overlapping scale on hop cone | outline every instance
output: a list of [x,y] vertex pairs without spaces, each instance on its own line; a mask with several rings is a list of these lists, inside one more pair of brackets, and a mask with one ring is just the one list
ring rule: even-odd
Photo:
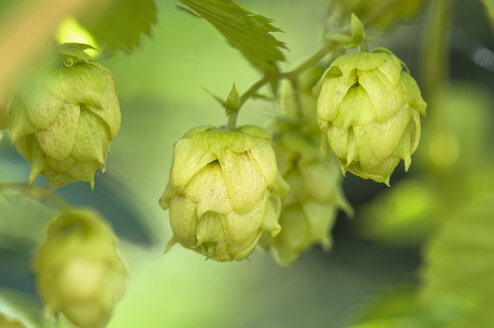
[[127,278],[127,269],[116,248],[116,238],[110,227],[105,223],[101,217],[92,211],[79,209],[59,214],[48,226],[45,239],[35,254],[34,263],[38,291],[49,314],[62,313],[71,323],[80,328],[100,328],[105,326],[111,315],[115,303],[123,294]]
[[282,229],[280,233],[274,237],[267,235],[263,236],[262,243],[263,247],[271,247],[275,257],[281,264],[290,264],[297,260],[303,252],[316,244],[322,245],[323,249],[328,250],[332,244],[330,233],[339,209],[345,210],[347,214],[351,214],[352,210],[341,190],[342,177],[335,159],[328,160],[322,155],[318,146],[308,137],[299,133],[295,127],[275,135],[273,142],[278,161],[280,172],[289,185],[290,189],[284,199],[279,223]]
[[426,115],[426,104],[415,81],[404,68],[402,62],[388,50],[376,48],[373,52],[342,55],[335,60],[323,77],[322,81],[317,110],[319,126],[323,132],[323,151],[328,153],[330,148],[337,157],[343,172],[348,171],[363,178],[389,184],[389,178],[401,159],[405,161],[405,169],[408,170],[411,160],[411,156],[419,144],[421,127],[419,115]]
[[208,258],[220,261],[242,260],[248,256],[256,245],[263,232],[267,232],[274,236],[280,232],[280,226],[278,222],[281,206],[282,198],[288,188],[278,171],[275,155],[268,134],[255,126],[244,126],[233,131],[212,127],[205,127],[193,129],[177,142],[174,149],[174,159],[167,188],[160,201],[162,207],[169,210],[170,222],[174,235],[168,246],[170,247],[177,242],[186,247],[203,254]]
[[121,117],[114,78],[111,72],[100,64],[94,61],[83,51],[84,45],[69,44],[60,47],[58,60],[45,72],[26,85],[12,101],[8,108],[11,138],[17,149],[31,164],[30,183],[40,174],[44,175],[52,187],[59,187],[75,181],[86,181],[93,185],[95,172],[101,167],[104,171],[109,142],[119,133]]

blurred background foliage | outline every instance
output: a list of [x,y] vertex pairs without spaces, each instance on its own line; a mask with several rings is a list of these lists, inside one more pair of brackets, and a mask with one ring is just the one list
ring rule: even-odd
[[[448,80],[440,83],[440,91],[426,100],[429,104],[428,116],[424,121],[421,144],[406,177],[401,166],[393,176],[389,187],[349,175],[344,180],[345,194],[357,213],[350,221],[341,212],[333,231],[334,247],[328,254],[316,247],[289,268],[280,267],[265,253],[256,250],[246,261],[225,264],[209,261],[179,246],[162,256],[163,248],[171,235],[167,214],[158,206],[158,199],[166,186],[174,142],[192,127],[203,125],[223,125],[225,120],[222,109],[203,89],[225,96],[234,82],[238,90],[245,90],[261,76],[237,51],[229,47],[222,36],[202,20],[176,8],[178,1],[156,0],[156,23],[151,26],[140,20],[146,13],[136,9],[126,12],[118,11],[103,25],[96,15],[83,23],[92,33],[94,43],[111,50],[98,57],[116,76],[123,119],[120,133],[112,143],[106,173],[97,176],[94,191],[87,184],[77,183],[58,189],[57,193],[72,205],[90,206],[103,214],[112,225],[120,239],[120,246],[131,271],[127,292],[117,307],[109,327],[347,327],[372,328],[399,327],[494,327],[491,308],[494,293],[492,256],[494,251],[494,210],[489,199],[494,195],[494,168],[492,164],[492,121],[494,74],[494,38],[480,1],[454,1],[454,16],[450,29]],[[36,296],[30,256],[42,237],[44,227],[56,211],[48,202],[34,200],[15,190],[5,190],[0,197],[0,286],[0,311],[22,318],[34,328],[42,317],[41,303]],[[239,4],[276,20],[275,25],[285,31],[275,35],[289,47],[282,68],[293,68],[320,47],[322,27],[327,23],[327,0],[281,1],[242,0]],[[386,46],[405,62],[420,82],[428,78],[419,75],[425,37],[429,32],[429,19],[435,1],[430,0],[421,10],[422,15],[392,29],[389,34],[369,31],[379,42],[371,46]],[[11,146],[7,133],[0,132],[0,182],[25,182],[29,174],[29,165]],[[126,43],[122,54],[114,44],[105,44],[105,24],[117,24],[125,34],[127,24],[141,24],[150,37],[132,36],[140,45]],[[261,100],[251,100],[239,117],[240,124],[266,124],[280,113],[278,106]],[[0,1],[2,17],[9,14],[9,1]],[[475,284],[471,292],[466,286],[469,281]],[[47,185],[40,176],[35,183]]]

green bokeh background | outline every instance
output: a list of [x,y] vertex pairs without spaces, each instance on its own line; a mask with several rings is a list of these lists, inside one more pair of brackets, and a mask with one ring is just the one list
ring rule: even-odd
[[[123,118],[120,133],[112,143],[107,165],[107,177],[99,177],[94,191],[85,186],[59,191],[62,197],[79,200],[81,204],[90,204],[101,195],[114,201],[112,207],[103,209],[107,218],[121,235],[120,247],[130,269],[130,278],[125,296],[118,304],[109,326],[113,328],[206,327],[287,327],[343,327],[354,322],[377,294],[394,286],[417,282],[417,269],[420,262],[420,249],[416,244],[399,247],[369,241],[354,231],[361,217],[357,214],[352,223],[341,213],[334,232],[335,243],[332,252],[325,254],[317,247],[305,255],[291,267],[281,267],[274,262],[268,253],[257,250],[246,261],[231,263],[217,263],[178,246],[163,256],[164,247],[171,235],[167,213],[159,207],[158,201],[165,188],[171,163],[173,144],[190,128],[202,125],[223,125],[226,121],[222,108],[202,88],[225,97],[234,82],[238,90],[244,91],[261,76],[236,50],[231,49],[214,29],[203,21],[176,9],[174,0],[157,1],[158,23],[135,52],[102,59],[103,63],[113,71],[117,82]],[[21,291],[28,314],[41,306],[33,293],[33,277],[29,267],[29,254],[42,236],[44,226],[54,212],[50,207],[14,194],[0,200],[0,280],[7,288]],[[276,25],[286,32],[275,35],[288,45],[286,68],[293,67],[312,54],[320,45],[326,6],[325,0],[278,0],[274,1],[248,0],[239,3],[276,20]],[[420,20],[378,37],[409,65],[413,75],[417,75],[417,54],[423,27]],[[476,40],[492,47],[493,43],[483,16],[479,3],[458,1],[457,27],[468,31]],[[467,53],[453,39],[452,64],[453,79],[472,80],[492,86],[492,73],[472,62]],[[5,135],[0,142],[0,181],[27,181],[28,164],[15,154]],[[370,181],[364,181],[350,176],[345,181],[345,191],[359,214],[362,204],[369,204],[376,195],[386,193],[389,189]],[[279,112],[278,106],[259,100],[248,101],[240,116],[239,123],[267,125]],[[12,307],[14,297],[5,292],[0,307]],[[392,185],[403,177],[401,165],[392,180]],[[120,214],[128,210],[132,212],[120,222]],[[413,165],[408,178],[415,176],[417,170]],[[146,242],[134,236],[144,234]]]

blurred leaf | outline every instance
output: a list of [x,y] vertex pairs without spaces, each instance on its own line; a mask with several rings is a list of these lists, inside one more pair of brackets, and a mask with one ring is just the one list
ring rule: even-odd
[[481,0],[485,7],[487,17],[488,17],[491,24],[494,30],[494,0]]
[[74,183],[57,189],[57,193],[69,203],[74,206],[89,207],[93,208],[100,212],[111,225],[118,237],[139,245],[146,247],[151,247],[157,244],[159,232],[151,231],[143,217],[148,214],[146,208],[142,208],[143,201],[131,190],[130,190],[117,179],[107,172],[103,175],[96,176],[94,189],[92,191],[88,183]]
[[263,71],[269,71],[272,66],[278,61],[284,61],[284,56],[279,48],[285,48],[284,43],[280,42],[269,33],[274,32],[281,32],[281,30],[271,24],[272,20],[257,14],[247,11],[231,0],[178,0],[193,10],[194,13],[205,19],[217,29],[227,40],[231,46],[241,51],[244,56],[255,66],[259,68]]
[[30,269],[31,265],[31,257],[36,246],[33,242],[28,242],[19,238],[10,237],[3,234],[0,237],[2,238],[2,242],[0,245],[0,260],[2,264],[2,270],[0,270],[0,286],[7,286],[33,295],[36,293],[34,283],[35,279],[33,273]]
[[395,24],[410,20],[417,17],[427,0],[409,0],[405,1],[389,0],[376,0],[372,1],[366,0],[331,0],[328,12],[329,16],[326,28],[327,31],[344,30],[349,23],[352,13],[360,18],[366,27],[376,28],[384,30],[391,29]]
[[450,301],[438,300],[425,302],[420,298],[416,288],[410,287],[406,288],[402,288],[386,293],[379,298],[364,317],[361,324],[349,328],[443,328],[450,327],[449,325],[463,315],[465,311],[463,305],[456,301]]
[[9,122],[8,119],[6,112],[6,108],[4,105],[0,104],[0,130],[7,129],[8,127]]
[[113,53],[119,50],[123,50],[129,52],[133,50],[139,45],[143,33],[150,35],[152,26],[156,21],[156,8],[153,0],[113,0],[112,5],[100,14],[96,14],[84,19],[81,23],[88,29],[98,43],[106,52]]
[[36,328],[41,327],[42,319],[42,310],[40,305],[36,298],[32,295],[21,292],[11,289],[0,288],[0,315],[4,315],[11,319],[14,319],[20,321],[25,324],[27,328]]
[[471,167],[491,166],[491,162],[489,157],[491,140],[489,134],[491,129],[490,124],[492,117],[492,101],[489,90],[481,85],[462,83],[456,83],[445,86],[432,100],[433,106],[424,123],[422,142],[416,154],[417,162],[422,169],[450,177],[471,173]]
[[494,320],[494,282],[492,278],[494,270],[494,195],[490,197],[475,202],[454,217],[446,221],[433,238],[425,251],[425,265],[423,269],[423,295],[428,299],[456,299],[460,298],[471,303],[473,308],[467,317],[452,327],[456,328],[479,327],[491,327]]
[[[94,191],[87,183],[80,182],[71,184],[56,190],[56,193],[73,206],[90,207],[96,209],[110,222],[118,237],[139,245],[146,247],[154,246],[157,242],[159,232],[153,231],[145,219],[149,213],[148,209],[142,206],[143,202],[137,194],[108,173],[96,175]],[[16,192],[10,202],[0,194],[0,231],[20,237],[28,238],[32,240],[38,236],[41,230],[39,226],[44,224],[43,215],[48,219],[52,216],[47,214],[49,209],[55,208],[46,201],[42,203]],[[9,147],[8,137],[0,140],[0,181],[25,182],[29,173],[29,163],[17,153],[14,147]],[[40,177],[34,182],[39,185],[46,185],[46,179]],[[32,229],[27,229],[28,225]]]
[[404,180],[399,182],[390,189],[380,194],[370,203],[362,208],[357,215],[356,228],[359,234],[368,239],[395,246],[415,246],[420,244],[428,237],[435,227],[437,223],[435,216],[439,211],[438,207],[440,200],[438,196],[439,191],[430,183],[425,180]]

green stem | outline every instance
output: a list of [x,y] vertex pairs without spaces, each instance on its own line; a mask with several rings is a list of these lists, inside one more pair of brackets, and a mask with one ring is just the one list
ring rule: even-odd
[[360,52],[363,53],[368,52],[368,49],[366,44],[365,41],[362,41],[359,45],[358,47]]
[[[284,73],[281,73],[278,77],[281,79],[288,79],[292,80],[295,76],[296,79],[301,73],[310,68],[316,64],[322,59],[331,51],[340,46],[335,42],[331,41],[320,49],[309,58],[298,66],[292,70]],[[244,105],[246,101],[257,93],[259,89],[266,85],[270,81],[270,77],[265,76],[259,80],[250,87],[240,98],[240,105],[239,109]],[[230,116],[228,125],[230,126],[230,120]],[[234,119],[236,121],[237,114]]]
[[312,67],[320,61],[333,50],[339,46],[339,44],[333,41],[331,41],[325,45],[321,48],[309,58],[291,71],[281,74],[281,77],[297,76],[301,73],[308,69]]
[[40,201],[45,199],[49,201],[63,211],[69,211],[70,207],[62,198],[58,196],[55,192],[48,188],[30,185],[23,183],[0,183],[0,193],[5,190],[16,190],[20,192],[24,192],[27,196]]
[[249,98],[253,97],[258,91],[261,88],[270,81],[270,77],[265,76],[264,77],[252,85],[240,98],[239,110]]
[[231,131],[235,131],[236,127],[237,117],[238,119],[238,113],[239,113],[238,111],[228,116],[227,129]]
[[292,89],[294,93],[295,104],[296,108],[297,117],[300,121],[303,117],[303,112],[302,103],[300,95],[298,79],[298,76],[291,76],[291,78],[289,79]]

